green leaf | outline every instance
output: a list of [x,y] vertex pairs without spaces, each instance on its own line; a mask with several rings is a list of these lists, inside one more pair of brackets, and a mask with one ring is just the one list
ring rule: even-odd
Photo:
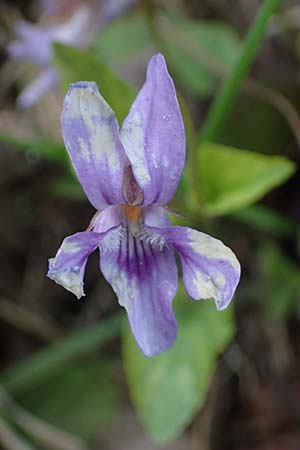
[[70,83],[81,81],[93,81],[97,83],[103,96],[115,112],[120,124],[128,113],[136,94],[134,88],[129,85],[124,81],[120,79],[98,58],[96,54],[90,51],[74,48],[66,45],[55,43],[54,48],[56,65],[60,74],[64,93],[66,92]]
[[27,390],[41,382],[62,367],[65,367],[73,358],[81,356],[98,348],[112,338],[118,335],[123,314],[120,313],[104,319],[95,325],[91,325],[74,333],[60,341],[55,343],[39,352],[37,352],[3,371],[0,375],[0,384],[11,393],[21,393]]
[[261,250],[259,254],[259,263],[262,279],[260,283],[261,289],[264,294],[263,296],[262,303],[267,312],[272,314],[277,318],[289,317],[293,314],[299,314],[300,308],[299,295],[300,297],[300,272],[299,267],[292,262],[283,252],[279,247],[271,243],[267,243]]
[[14,136],[0,133],[0,142],[10,145],[22,151],[29,151],[36,152],[39,156],[44,157],[56,161],[60,163],[67,168],[68,165],[68,159],[67,154],[63,145],[62,144],[58,144],[49,140],[44,140],[38,139],[34,140],[18,138]]
[[199,177],[199,190],[203,203],[204,211],[210,215],[214,215],[225,214],[252,204],[261,198],[268,192],[288,179],[295,172],[295,166],[292,162],[285,158],[280,156],[268,156],[246,150],[242,150],[213,143],[205,143],[199,149],[200,170]]
[[[265,101],[246,95],[241,92],[237,99],[233,109],[227,116],[222,127],[217,134],[217,138],[213,140],[219,142],[225,145],[240,148],[245,148],[265,154],[280,154],[282,150],[286,145],[290,138],[291,131],[288,124],[282,114],[270,104]],[[296,92],[291,96],[297,96]]]
[[262,230],[269,234],[272,234],[276,236],[285,237],[290,239],[292,235],[296,236],[297,229],[297,225],[287,217],[279,213],[275,210],[267,208],[261,205],[254,205],[249,207],[242,209],[231,214],[230,217],[238,221],[246,224],[255,228],[255,229]]
[[93,48],[98,55],[100,55],[103,60],[110,65],[117,66],[121,63],[126,65],[132,60],[146,53],[150,55],[155,52],[147,19],[145,14],[141,12],[128,15],[117,20],[106,26],[105,29],[100,32],[94,41]]
[[217,82],[220,81],[220,72],[225,73],[231,69],[238,57],[240,49],[240,40],[236,32],[229,26],[223,23],[211,22],[208,23],[189,20],[181,20],[176,23],[172,23],[169,19],[164,19],[163,25],[159,31],[164,47],[168,61],[175,75],[185,88],[191,93],[202,97],[206,97],[214,93]]
[[160,355],[150,358],[146,358],[137,347],[128,326],[124,330],[123,340],[124,348],[124,361],[127,378],[132,398],[142,422],[153,439],[159,443],[163,443],[175,439],[191,421],[197,412],[202,406],[217,363],[218,357],[232,338],[235,328],[231,309],[221,312],[217,312],[212,301],[192,302],[184,304],[182,300],[187,295],[182,293],[177,296],[180,301],[175,310],[179,328],[177,340],[172,349]]
[[103,361],[96,354],[94,358],[85,359],[81,361],[76,365],[66,366],[47,378],[41,383],[36,385],[17,399],[21,405],[43,420],[84,438],[88,439],[97,433],[110,420],[117,407],[117,394],[114,383],[112,382],[110,370],[107,361]]
[[56,178],[50,185],[52,193],[57,197],[64,198],[70,200],[86,199],[84,192],[80,184],[72,173],[71,174]]

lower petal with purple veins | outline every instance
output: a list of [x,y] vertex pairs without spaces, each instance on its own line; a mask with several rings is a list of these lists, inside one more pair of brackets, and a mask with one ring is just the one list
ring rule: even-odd
[[234,253],[220,241],[204,233],[185,227],[174,226],[166,228],[151,228],[153,232],[159,234],[168,242],[176,248],[179,253],[181,260],[183,272],[183,280],[187,291],[191,297],[197,300],[213,298],[219,310],[225,309],[231,301],[240,278],[240,265]]
[[49,268],[47,276],[74,294],[78,299],[85,295],[83,289],[83,281],[86,263],[89,255],[98,247],[101,241],[104,248],[112,248],[111,241],[113,238],[113,248],[117,248],[119,245],[119,233],[117,228],[103,233],[98,233],[90,231],[82,232],[77,233],[64,239],[62,244],[54,258],[49,259]]
[[118,250],[110,251],[106,250],[100,246],[101,269],[106,279],[112,286],[118,298],[120,304],[126,308],[132,332],[140,348],[146,356],[152,356],[166,350],[171,347],[176,338],[177,330],[176,320],[172,308],[172,301],[176,293],[178,281],[178,277],[173,248],[159,245],[152,241],[145,234],[141,238],[133,236],[130,229],[124,227],[121,244]]

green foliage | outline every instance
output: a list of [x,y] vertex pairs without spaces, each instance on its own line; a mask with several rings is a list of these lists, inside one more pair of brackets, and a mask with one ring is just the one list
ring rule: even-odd
[[155,53],[156,51],[153,43],[146,16],[142,12],[128,15],[117,20],[106,26],[104,30],[101,31],[94,41],[93,48],[103,61],[113,66],[119,66],[120,63],[127,64],[132,60],[133,60],[146,52],[150,55]]
[[249,205],[258,200],[271,190],[286,181],[295,171],[295,167],[293,163],[284,157],[278,156],[268,156],[244,150],[241,150],[217,144],[205,143],[199,149],[199,190],[205,212],[210,215],[214,215],[225,214]]
[[[174,24],[169,23],[168,27],[163,27],[159,31],[168,61],[175,75],[187,91],[202,97],[206,97],[214,93],[217,82],[220,81],[220,67],[223,75],[233,66],[239,54],[240,46],[240,40],[236,32],[231,27],[226,24],[213,22],[206,23],[189,20],[181,20]],[[169,27],[171,27],[171,33]]]
[[270,233],[272,235],[289,238],[293,235],[296,235],[297,227],[295,223],[294,223],[286,217],[282,215],[275,210],[267,208],[261,205],[254,205],[237,211],[230,216],[238,221],[257,229]]
[[264,36],[267,25],[274,11],[279,4],[279,0],[264,0],[258,11],[257,15],[251,25],[250,29],[245,38],[239,55],[230,73],[222,85],[220,91],[216,97],[211,107],[199,134],[199,144],[208,141],[213,141],[223,127],[226,119],[231,109],[240,90],[241,85],[247,74],[256,56]]
[[87,440],[94,435],[110,420],[117,406],[117,396],[116,385],[112,382],[111,375],[111,369],[107,360],[101,360],[98,355],[93,356],[95,357],[82,360],[77,365],[73,364],[60,369],[50,376],[18,398],[20,404],[41,419],[64,429]]
[[[239,96],[232,112],[227,115],[224,125],[220,133],[218,133],[216,141],[229,146],[248,149],[266,154],[280,154],[290,140],[291,131],[286,120],[274,106],[259,99],[243,94]],[[292,95],[296,95],[296,92]]]
[[51,184],[51,191],[56,197],[63,198],[70,200],[86,199],[85,194],[80,184],[73,173],[73,169],[71,174],[70,172],[69,177],[67,174],[61,177],[56,178]]
[[18,138],[11,135],[0,133],[0,142],[13,146],[22,151],[30,151],[34,152],[40,156],[56,161],[66,167],[68,166],[68,158],[63,145],[62,144],[58,144],[49,140],[43,139],[44,140],[38,139],[34,140],[24,139]]
[[182,288],[177,297],[178,301],[175,309],[178,322],[178,335],[177,340],[173,348],[162,354],[151,358],[146,358],[137,347],[128,326],[125,328],[123,338],[125,368],[131,395],[139,415],[147,430],[154,440],[161,443],[175,439],[191,421],[197,412],[202,406],[217,363],[217,358],[232,338],[235,330],[231,309],[221,312],[217,312],[212,301],[192,302],[184,303],[182,299],[187,297]]
[[259,255],[259,261],[262,277],[260,285],[264,293],[263,298],[263,304],[267,311],[272,313],[275,317],[280,318],[289,316],[293,313],[300,313],[300,268],[290,260],[279,247],[274,244],[268,244],[263,247]]
[[98,58],[96,54],[90,51],[75,48],[65,45],[56,43],[54,46],[56,67],[59,71],[64,94],[66,92],[70,83],[81,81],[93,81],[97,83],[102,95],[114,110],[119,121],[121,123],[128,113],[130,107],[135,97],[136,93],[134,89],[124,81],[120,79]]
[[112,338],[119,334],[120,327],[122,318],[122,314],[116,314],[96,324],[75,332],[61,341],[54,344],[24,360],[20,362],[0,374],[0,383],[4,388],[13,393],[21,393],[50,376],[50,374],[55,373],[59,367],[63,367],[68,362],[74,358],[98,348]]

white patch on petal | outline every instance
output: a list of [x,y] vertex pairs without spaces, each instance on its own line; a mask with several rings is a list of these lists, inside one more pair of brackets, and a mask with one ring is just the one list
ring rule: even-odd
[[120,227],[115,230],[114,230],[107,234],[108,235],[104,238],[103,238],[99,245],[100,251],[105,251],[112,252],[119,248],[121,241],[123,237],[123,233],[124,231],[122,227],[120,225]]
[[236,257],[232,251],[220,241],[205,234],[192,229],[188,233],[188,237],[189,245],[195,252],[204,256],[209,259],[224,260],[228,261],[235,270],[239,272],[240,270],[240,265]]
[[[218,274],[214,281],[207,275],[200,271],[197,271],[193,279],[193,283],[196,290],[198,294],[200,299],[207,299],[214,298],[217,304],[222,301],[222,296],[220,288],[225,285],[226,281],[224,277],[221,273]],[[221,286],[219,285],[217,280],[221,281]]]
[[151,181],[151,179],[146,162],[145,153],[145,137],[142,125],[142,121],[141,117],[137,111],[135,111],[131,122],[126,124],[126,127],[122,128],[121,136],[121,140],[126,150],[130,160],[134,161],[133,170],[134,170],[134,174],[140,184],[143,186]]
[[90,162],[91,158],[90,152],[88,146],[86,142],[82,137],[78,137],[78,141],[81,155],[83,160],[87,162]]
[[134,279],[128,280],[128,274],[121,272],[119,272],[113,282],[112,281],[113,288],[117,296],[120,305],[126,308],[127,311],[130,311],[131,307],[133,301],[138,298],[139,292],[136,280]]
[[120,170],[120,163],[119,156],[115,149],[115,140],[109,125],[105,124],[101,125],[96,125],[93,123],[88,123],[91,128],[91,145],[92,151],[96,159],[100,160],[104,158],[107,160],[109,166],[112,171],[116,171]]
[[76,270],[76,267],[72,270],[68,271],[63,271],[55,270],[55,260],[56,259],[53,258],[49,259],[50,269],[48,277],[75,295],[79,299],[84,295],[82,277],[80,273],[80,269]]
[[110,283],[118,299],[119,304],[124,307],[125,307],[127,311],[130,311],[133,301],[138,298],[139,292],[137,281],[133,278],[129,280],[127,272],[122,272],[117,265],[110,265],[112,266],[106,267],[106,271],[110,271],[109,276],[107,272],[107,275]]
[[154,233],[153,232],[149,230],[144,226],[140,227],[139,224],[130,224],[131,228],[131,231],[134,237],[149,244],[151,246],[161,251],[165,248],[168,248],[168,244],[165,238],[158,234]]
[[58,251],[60,252],[63,251],[64,253],[73,254],[77,253],[81,248],[79,244],[77,242],[73,242],[69,240],[66,240],[63,244],[62,248]]
[[224,276],[220,271],[215,278],[215,282],[218,286],[219,288],[223,288],[225,286],[226,282],[226,280]]
[[92,83],[85,87],[73,87],[66,99],[66,107],[65,118],[70,121],[75,120],[81,120],[84,124],[86,135],[86,142],[84,142],[84,138],[80,137],[78,141],[82,156],[85,161],[89,161],[91,154],[98,160],[105,159],[112,172],[118,172],[121,167],[119,155],[115,147],[115,138],[113,134],[112,126],[109,122],[115,120],[113,112],[107,103],[98,91],[95,83]]

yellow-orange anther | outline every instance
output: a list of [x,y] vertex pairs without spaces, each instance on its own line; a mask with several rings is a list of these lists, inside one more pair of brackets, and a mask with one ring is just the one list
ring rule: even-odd
[[138,221],[140,218],[142,214],[142,208],[138,206],[125,204],[127,205],[122,205],[123,211],[124,209],[125,214],[130,221],[134,223]]

